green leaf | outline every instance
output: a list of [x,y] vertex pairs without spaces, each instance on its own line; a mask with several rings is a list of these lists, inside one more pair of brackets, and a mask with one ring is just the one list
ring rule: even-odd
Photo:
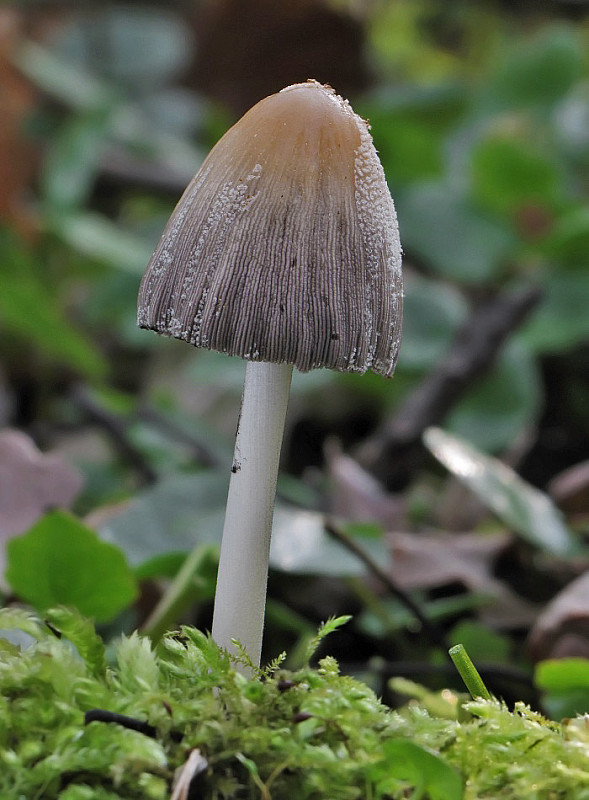
[[585,342],[589,336],[589,275],[587,271],[566,272],[556,270],[544,275],[542,279],[543,298],[541,303],[521,332],[522,339],[536,353],[546,353],[561,352]]
[[73,118],[67,121],[59,133],[52,141],[45,160],[42,181],[44,198],[53,213],[57,210],[77,206],[86,201],[91,191],[103,153],[108,129],[108,114],[101,112],[91,112]]
[[370,120],[374,141],[388,180],[395,188],[410,181],[433,179],[442,175],[444,163],[444,137],[462,115],[467,96],[462,85],[445,83],[434,85],[397,84],[393,88],[390,84],[381,87],[369,96],[366,102],[357,110],[364,117]]
[[534,683],[543,693],[542,702],[544,707],[555,720],[589,713],[589,660],[581,658],[564,658],[556,660],[546,660],[536,665],[534,676]]
[[401,233],[405,249],[414,256],[422,258],[426,265],[444,277],[467,283],[485,282],[498,275],[507,256],[514,244],[514,237],[510,230],[498,222],[484,216],[468,203],[453,187],[439,183],[416,184],[399,196],[397,206]]
[[440,757],[406,739],[394,739],[384,743],[382,748],[385,758],[369,770],[370,777],[376,781],[379,797],[391,793],[397,795],[400,780],[416,790],[412,797],[427,797],[431,800],[460,800],[463,796],[462,780],[458,773]]
[[[325,519],[322,513],[291,508],[278,504],[275,510],[270,555],[270,563],[273,568],[292,573],[317,575],[346,576],[356,576],[365,574],[366,568],[359,560],[340,545],[327,534],[324,527]],[[375,561],[385,564],[389,556],[383,538],[365,538],[362,542],[362,547]]]
[[[124,551],[131,564],[136,568],[167,553],[190,552],[198,544],[220,544],[228,486],[228,475],[224,472],[209,470],[191,474],[178,474],[164,479],[156,485],[138,493],[123,511],[109,520],[101,529],[101,538],[117,545]],[[317,512],[297,509],[276,503],[270,554],[270,566],[281,571],[303,574],[330,575],[363,575],[366,568],[326,533],[324,527],[324,515]],[[362,546],[377,560],[384,561],[388,556],[382,539],[366,539]]]
[[135,577],[141,581],[157,578],[173,578],[181,567],[186,558],[186,552],[171,552],[157,556],[144,562],[134,570]]
[[5,236],[0,236],[0,252],[2,256],[2,290],[0,294],[0,330],[24,341],[51,359],[63,364],[90,378],[101,378],[106,372],[106,364],[99,351],[67,320],[58,300],[42,281],[38,273],[41,266],[34,263],[32,255]]
[[27,40],[19,46],[15,56],[15,60],[20,70],[37,85],[50,95],[69,106],[83,110],[102,110],[112,104],[115,94],[108,85],[95,78],[79,65],[72,65],[36,43]]
[[572,690],[560,693],[554,693],[550,692],[543,695],[542,700],[542,706],[547,714],[553,719],[558,720],[565,720],[579,716],[579,719],[584,719],[584,715],[589,713],[589,689],[570,689]]
[[430,24],[438,25],[433,19],[426,21],[431,11],[429,4],[423,0],[405,0],[401,2],[378,3],[367,17],[369,38],[371,45],[371,53],[382,72],[393,74],[399,82],[399,74],[413,78],[412,82],[423,83],[440,83],[458,69],[459,61],[449,47],[439,47],[427,30]]
[[101,539],[114,543],[123,550],[131,565],[136,568],[156,558],[171,553],[188,553],[199,543],[220,543],[228,488],[228,476],[223,472],[208,470],[190,474],[175,474],[161,480],[153,486],[138,492],[121,512],[112,516],[100,531]]
[[476,383],[452,410],[445,420],[445,428],[485,451],[497,452],[508,447],[517,435],[537,417],[542,395],[542,385],[536,362],[519,340],[512,339],[502,350],[497,360],[485,377]]
[[486,455],[477,450],[473,446],[441,429],[432,427],[426,430],[423,439],[425,444],[432,453],[453,475],[475,493],[479,499],[505,523],[527,541],[543,550],[562,556],[578,555],[579,545],[567,527],[560,511],[556,508],[547,495],[523,481],[513,470],[499,460]]
[[551,233],[543,244],[542,251],[546,253],[548,257],[559,261],[568,267],[578,267],[579,271],[585,269],[589,264],[589,204],[573,208],[568,210],[558,218]]
[[470,620],[464,620],[453,627],[448,637],[449,641],[462,643],[471,658],[476,662],[484,661],[507,662],[511,651],[511,644],[507,636],[497,633],[481,623]]
[[123,554],[117,547],[101,541],[95,533],[70,514],[62,511],[53,511],[46,515],[25,534],[10,541],[7,546],[7,562],[6,579],[15,593],[22,599],[42,610],[58,605],[74,606],[81,613],[102,622],[113,618],[134,600],[137,594],[137,584]]
[[485,140],[476,147],[472,155],[472,176],[474,197],[487,209],[502,213],[511,213],[528,204],[539,203],[545,206],[551,205],[558,198],[559,182],[559,175],[553,164],[530,147],[530,143],[513,139],[493,137]]
[[142,275],[152,253],[151,246],[99,213],[82,211],[61,214],[52,218],[50,222],[53,230],[74,249],[86,256],[137,276]]
[[[170,8],[163,4],[153,6],[147,5],[103,4],[97,7],[93,15],[83,14],[72,16],[59,28],[59,36],[53,38],[53,46],[58,52],[58,56],[68,60],[73,71],[82,65],[91,64],[108,76],[116,83],[126,85],[130,90],[143,91],[169,83],[190,66],[193,51],[190,30]],[[97,55],[96,37],[108,43],[108,47]]]
[[389,115],[377,123],[371,116],[375,132],[375,143],[389,183],[401,184],[416,180],[431,179],[442,175],[442,157],[441,136],[428,122],[416,119],[406,114],[398,113]]
[[581,42],[575,30],[564,25],[554,25],[542,29],[539,34],[532,36],[525,42],[518,38],[510,50],[498,59],[499,68],[489,83],[487,91],[483,93],[483,99],[494,106],[537,107],[548,107],[563,97],[582,72],[584,54]]
[[561,692],[582,688],[589,692],[589,659],[576,658],[548,659],[537,664],[534,675],[534,681],[537,687],[544,691]]
[[403,339],[399,365],[402,369],[430,370],[436,365],[446,352],[451,343],[456,332],[467,316],[467,305],[460,292],[444,283],[410,274],[405,281]]

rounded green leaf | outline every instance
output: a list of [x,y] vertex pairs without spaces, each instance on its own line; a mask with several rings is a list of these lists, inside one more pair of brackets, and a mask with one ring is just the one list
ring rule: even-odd
[[527,204],[538,203],[549,207],[557,197],[559,188],[559,177],[557,169],[550,161],[530,148],[530,143],[513,139],[495,137],[483,141],[475,149],[472,156],[472,175],[474,195],[482,205],[492,211],[513,213]]
[[524,341],[533,351],[541,353],[560,352],[585,342],[589,334],[589,273],[578,270],[573,273],[558,271],[546,274],[542,281],[543,297],[540,305],[521,332]]
[[534,681],[537,687],[543,690],[554,692],[565,692],[575,689],[583,689],[589,692],[589,660],[577,657],[558,659],[549,659],[539,663],[536,667],[534,675]]
[[553,229],[544,244],[543,249],[548,256],[570,267],[586,268],[589,263],[589,205],[582,205],[573,208],[562,214],[556,222]]
[[449,347],[458,328],[464,321],[468,313],[467,304],[459,291],[438,281],[425,279],[412,275],[406,278],[405,285],[403,332],[403,342],[400,357],[399,366],[405,369],[428,370],[433,369]]
[[439,183],[417,184],[399,196],[397,206],[401,234],[405,250],[413,256],[422,259],[426,265],[444,277],[471,284],[489,280],[499,273],[507,256],[514,244],[514,236],[507,226],[484,216],[472,206],[452,187]]
[[47,514],[25,534],[10,541],[7,546],[7,568],[5,577],[15,594],[37,608],[43,610],[58,605],[73,606],[86,616],[92,617],[100,622],[111,620],[134,600],[137,594],[137,584],[121,550],[115,546],[101,541],[95,533],[70,514],[62,511],[54,511]]
[[578,37],[573,29],[565,26],[554,25],[543,30],[537,35],[530,37],[528,41],[518,39],[515,45],[498,60],[499,66],[495,75],[489,83],[486,100],[495,106],[539,107],[551,105],[565,94],[580,75],[583,65],[583,51]]
[[[220,544],[222,532],[228,481],[226,473],[211,470],[190,474],[175,474],[137,494],[128,506],[112,517],[101,530],[102,539],[116,543],[124,551],[130,562],[143,575],[161,563],[160,559],[164,554],[188,552],[198,544]],[[275,507],[269,565],[274,569],[292,573],[324,575],[362,575],[366,569],[357,558],[344,549],[325,532],[323,513],[295,508],[277,502]],[[363,547],[378,561],[387,558],[386,547],[382,538],[365,540]]]

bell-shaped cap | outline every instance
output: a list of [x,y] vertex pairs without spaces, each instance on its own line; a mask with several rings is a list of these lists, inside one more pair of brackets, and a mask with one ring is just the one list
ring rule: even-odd
[[364,372],[369,368],[388,377],[393,372],[399,348],[402,310],[401,249],[393,202],[367,124],[329,87],[311,81],[291,86],[257,103],[217,143],[186,190],[171,217],[142,281],[139,297],[138,325],[187,341],[194,345],[253,360],[294,364],[301,372],[322,366],[342,371]]

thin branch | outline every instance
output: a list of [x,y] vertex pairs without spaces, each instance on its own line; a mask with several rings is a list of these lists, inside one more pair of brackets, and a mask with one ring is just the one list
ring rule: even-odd
[[193,434],[188,432],[181,426],[149,406],[142,406],[139,411],[139,419],[145,423],[157,429],[169,439],[175,441],[189,450],[193,458],[204,467],[214,468],[224,466],[224,464],[208,446]]
[[327,519],[324,526],[327,533],[335,539],[360,560],[377,579],[385,586],[389,593],[399,600],[414,616],[419,622],[426,633],[434,644],[442,648],[446,655],[450,646],[442,629],[427,617],[416,602],[405,592],[399,588],[385,570],[332,520]]
[[129,437],[127,422],[120,417],[108,411],[96,402],[84,386],[78,385],[72,388],[70,395],[73,402],[83,414],[88,422],[101,428],[109,437],[118,455],[138,473],[146,484],[153,484],[157,479],[158,475],[145,456],[134,444]]
[[402,488],[419,465],[424,453],[421,437],[426,428],[439,423],[476,380],[484,374],[492,364],[509,335],[521,324],[540,300],[542,294],[536,286],[496,295],[474,309],[464,325],[459,331],[449,351],[439,364],[406,399],[394,416],[383,424],[363,445],[359,453],[359,459],[363,465],[380,478],[389,490]]

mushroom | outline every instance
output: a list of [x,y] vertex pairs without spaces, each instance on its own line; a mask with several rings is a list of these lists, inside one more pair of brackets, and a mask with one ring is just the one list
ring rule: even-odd
[[293,365],[303,372],[320,367],[363,374],[368,369],[387,377],[392,375],[399,350],[402,308],[401,251],[394,205],[366,122],[330,87],[313,80],[288,87],[256,104],[217,143],[186,190],[171,217],[144,276],[139,293],[138,325],[197,345],[248,360],[222,539],[212,631],[216,643],[232,651],[236,637],[255,665],[260,663],[271,529],[279,460]]

